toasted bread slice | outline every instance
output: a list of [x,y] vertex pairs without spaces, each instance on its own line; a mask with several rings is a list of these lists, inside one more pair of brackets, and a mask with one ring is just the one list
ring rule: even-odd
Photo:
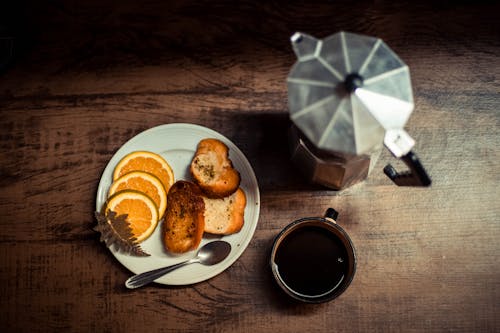
[[216,139],[203,139],[198,144],[197,149],[190,166],[190,171],[195,181],[201,188],[205,192],[208,197],[215,198],[220,198],[228,196],[235,192],[238,188],[241,180],[239,172],[233,167],[232,162],[229,157],[229,148],[222,142]]
[[168,204],[165,214],[165,220],[163,224],[163,237],[166,250],[175,253],[182,253],[196,249],[200,244],[204,231],[204,213],[205,207],[200,188],[194,183],[186,181],[178,181],[173,184],[168,193],[167,200]]
[[241,188],[238,188],[236,192],[229,196],[224,198],[210,198],[204,197],[205,205],[205,232],[215,234],[227,235],[239,232],[243,226],[244,222],[244,211],[246,204],[246,196],[244,192]]

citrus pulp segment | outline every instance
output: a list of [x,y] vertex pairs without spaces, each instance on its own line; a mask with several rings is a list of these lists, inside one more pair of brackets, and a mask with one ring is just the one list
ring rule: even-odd
[[159,218],[160,220],[164,215],[167,203],[167,193],[161,181],[155,175],[141,171],[133,171],[123,175],[113,182],[109,190],[109,196],[112,196],[114,193],[125,190],[135,190],[144,193],[153,200],[158,208]]
[[113,174],[113,180],[116,180],[123,175],[133,171],[142,171],[150,173],[159,178],[167,193],[174,181],[174,175],[171,167],[163,157],[155,153],[147,151],[135,151],[122,158],[115,168]]

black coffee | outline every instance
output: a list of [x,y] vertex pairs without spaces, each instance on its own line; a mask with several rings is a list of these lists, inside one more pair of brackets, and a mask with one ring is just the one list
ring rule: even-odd
[[275,262],[278,267],[278,271],[283,281],[294,291],[301,294],[311,296],[317,296],[329,292],[338,287],[347,275],[349,269],[347,252],[341,240],[331,232],[323,228],[315,226],[306,226],[295,230],[285,237],[279,246],[275,256]]

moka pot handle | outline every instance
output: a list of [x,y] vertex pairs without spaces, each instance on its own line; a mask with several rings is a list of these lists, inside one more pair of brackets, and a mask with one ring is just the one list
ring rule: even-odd
[[384,140],[384,144],[396,158],[399,158],[409,167],[410,171],[397,172],[391,164],[386,165],[383,171],[397,186],[431,186],[431,180],[416,154],[410,149],[414,146],[415,142],[404,130],[400,129],[397,130],[391,130],[387,131]]

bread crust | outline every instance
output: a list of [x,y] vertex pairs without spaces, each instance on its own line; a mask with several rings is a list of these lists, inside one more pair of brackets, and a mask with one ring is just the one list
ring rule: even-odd
[[241,179],[239,172],[233,166],[232,162],[229,157],[229,148],[219,140],[210,138],[201,140],[197,146],[197,150],[190,165],[190,171],[195,183],[198,184],[206,195],[211,198],[220,198],[228,196],[235,192],[239,187]]
[[167,208],[165,214],[165,219],[163,225],[163,235],[164,245],[167,251],[174,253],[184,253],[196,249],[200,243],[204,232],[205,222],[204,216],[205,206],[200,188],[194,183],[186,181],[177,181],[170,189],[167,196]]
[[239,232],[242,228],[244,224],[244,212],[246,204],[246,196],[244,191],[239,187],[236,192],[229,196],[224,198],[204,198],[205,202],[205,232],[213,234],[227,235]]

